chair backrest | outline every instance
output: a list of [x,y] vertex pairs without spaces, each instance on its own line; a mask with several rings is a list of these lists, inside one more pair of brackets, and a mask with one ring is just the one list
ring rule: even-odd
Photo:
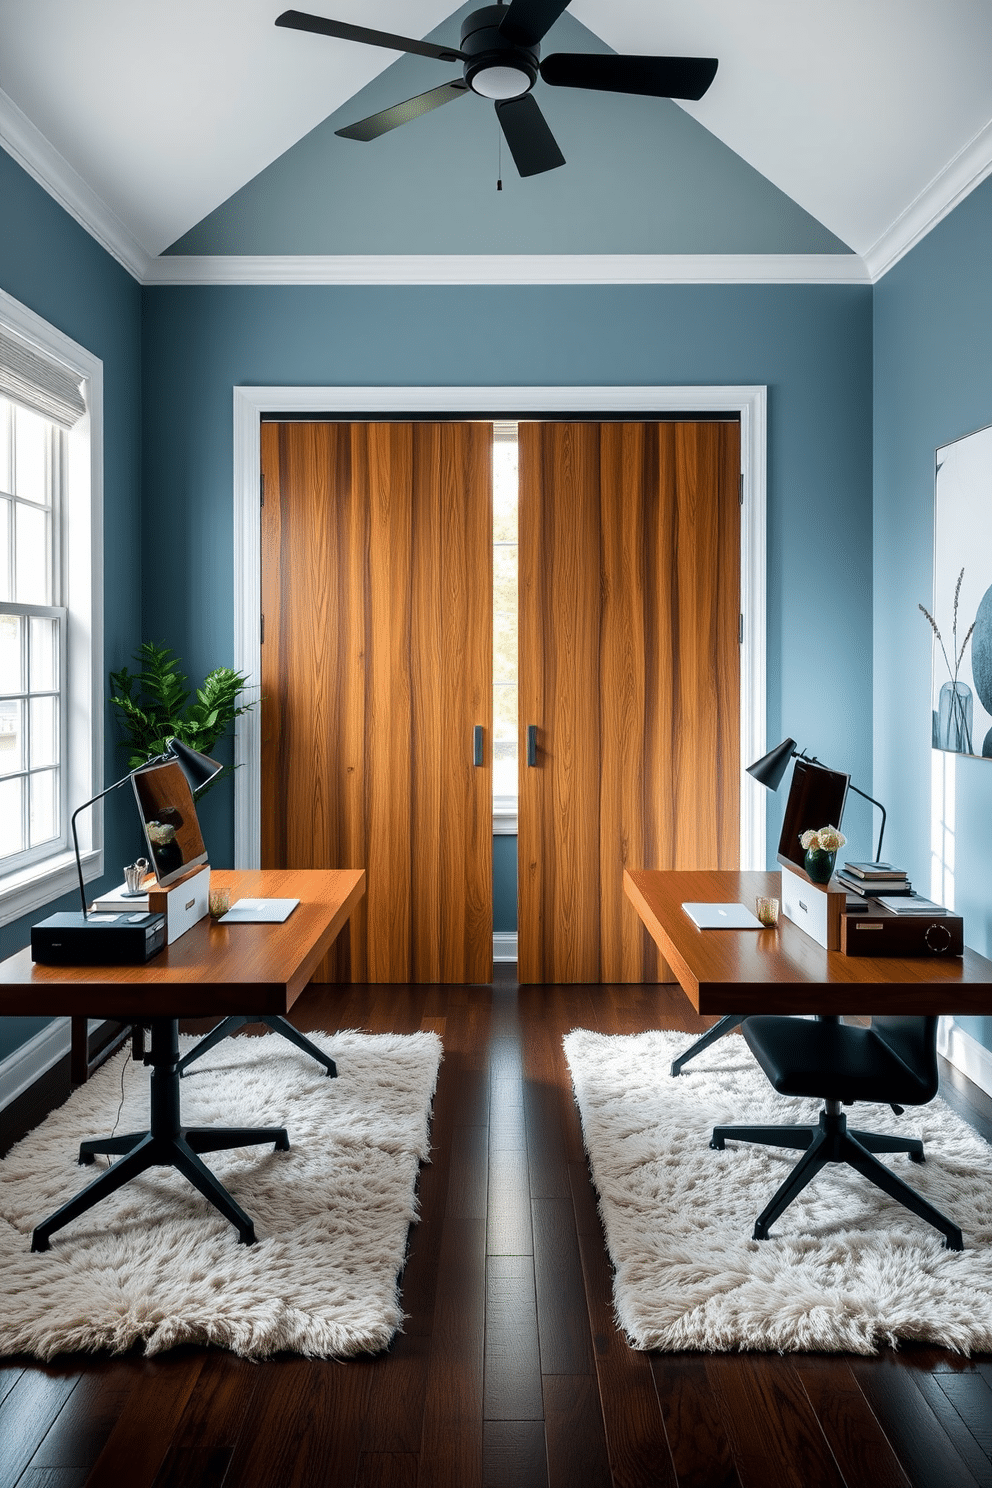
[[919,1090],[918,1096],[911,1097],[907,1094],[905,1101],[910,1104],[924,1104],[937,1094],[939,1083],[936,1047],[938,1017],[877,1015],[872,1018],[871,1030],[902,1063]]

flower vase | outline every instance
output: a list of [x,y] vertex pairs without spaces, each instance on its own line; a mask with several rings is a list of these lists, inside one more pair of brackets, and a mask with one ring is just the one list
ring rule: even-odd
[[810,849],[805,852],[804,868],[807,875],[812,882],[819,884],[827,884],[833,875],[836,858],[836,853],[818,849]]
[[972,755],[973,699],[971,689],[965,682],[948,682],[943,683],[939,694],[937,716],[937,747],[944,750]]

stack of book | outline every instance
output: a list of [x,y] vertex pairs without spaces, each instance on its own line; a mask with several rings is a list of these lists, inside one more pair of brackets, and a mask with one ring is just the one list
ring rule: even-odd
[[850,892],[865,897],[912,895],[913,891],[906,871],[884,862],[849,862],[837,874],[838,881]]

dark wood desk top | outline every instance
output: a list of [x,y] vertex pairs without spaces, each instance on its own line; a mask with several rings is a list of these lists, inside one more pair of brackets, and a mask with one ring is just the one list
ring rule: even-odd
[[213,869],[211,882],[231,887],[232,897],[297,898],[301,901],[283,924],[242,924],[222,926],[206,918],[142,966],[60,967],[34,965],[28,947],[0,963],[0,1015],[85,1015],[137,1021],[143,1016],[202,1017],[257,1013],[286,1014],[307,983],[365,891],[365,870],[263,870],[252,872]]
[[759,1013],[881,1013],[987,1015],[992,1009],[992,962],[967,948],[963,957],[878,958],[849,956],[824,950],[800,928],[781,915],[777,928],[757,931],[699,930],[681,908],[683,902],[740,902],[752,908],[757,894],[781,895],[779,872],[697,872],[626,870],[624,876],[625,891],[697,1010],[702,1014]]

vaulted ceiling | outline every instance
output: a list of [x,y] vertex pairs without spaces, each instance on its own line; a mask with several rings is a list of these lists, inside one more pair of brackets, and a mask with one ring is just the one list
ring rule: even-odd
[[[567,168],[515,184],[513,231],[496,232],[483,205],[473,206],[477,237],[456,234],[450,252],[494,252],[785,252],[878,254],[902,222],[903,246],[991,169],[992,157],[992,6],[985,0],[623,0],[574,0],[557,25],[567,49],[716,56],[720,70],[702,100],[685,105],[537,87],[554,102]],[[492,193],[497,167],[495,121],[468,116],[481,99],[430,115],[370,144],[337,140],[323,121],[342,122],[402,98],[447,79],[452,65],[274,27],[278,0],[0,0],[0,87],[15,108],[0,116],[5,141],[23,117],[48,141],[147,254],[230,252],[237,230],[246,235],[241,251],[275,253],[417,253],[446,251],[418,225],[417,201],[442,225],[465,213],[466,190]],[[442,0],[299,0],[307,9],[353,23],[457,44],[459,14]],[[322,192],[339,201],[334,221],[313,229],[313,196]],[[362,232],[351,231],[363,195],[376,204]],[[282,203],[286,235],[270,232],[273,200]],[[767,243],[753,223],[780,223]],[[285,217],[293,191],[306,199]],[[629,202],[627,231],[615,222]],[[688,204],[679,226],[680,191]]]

